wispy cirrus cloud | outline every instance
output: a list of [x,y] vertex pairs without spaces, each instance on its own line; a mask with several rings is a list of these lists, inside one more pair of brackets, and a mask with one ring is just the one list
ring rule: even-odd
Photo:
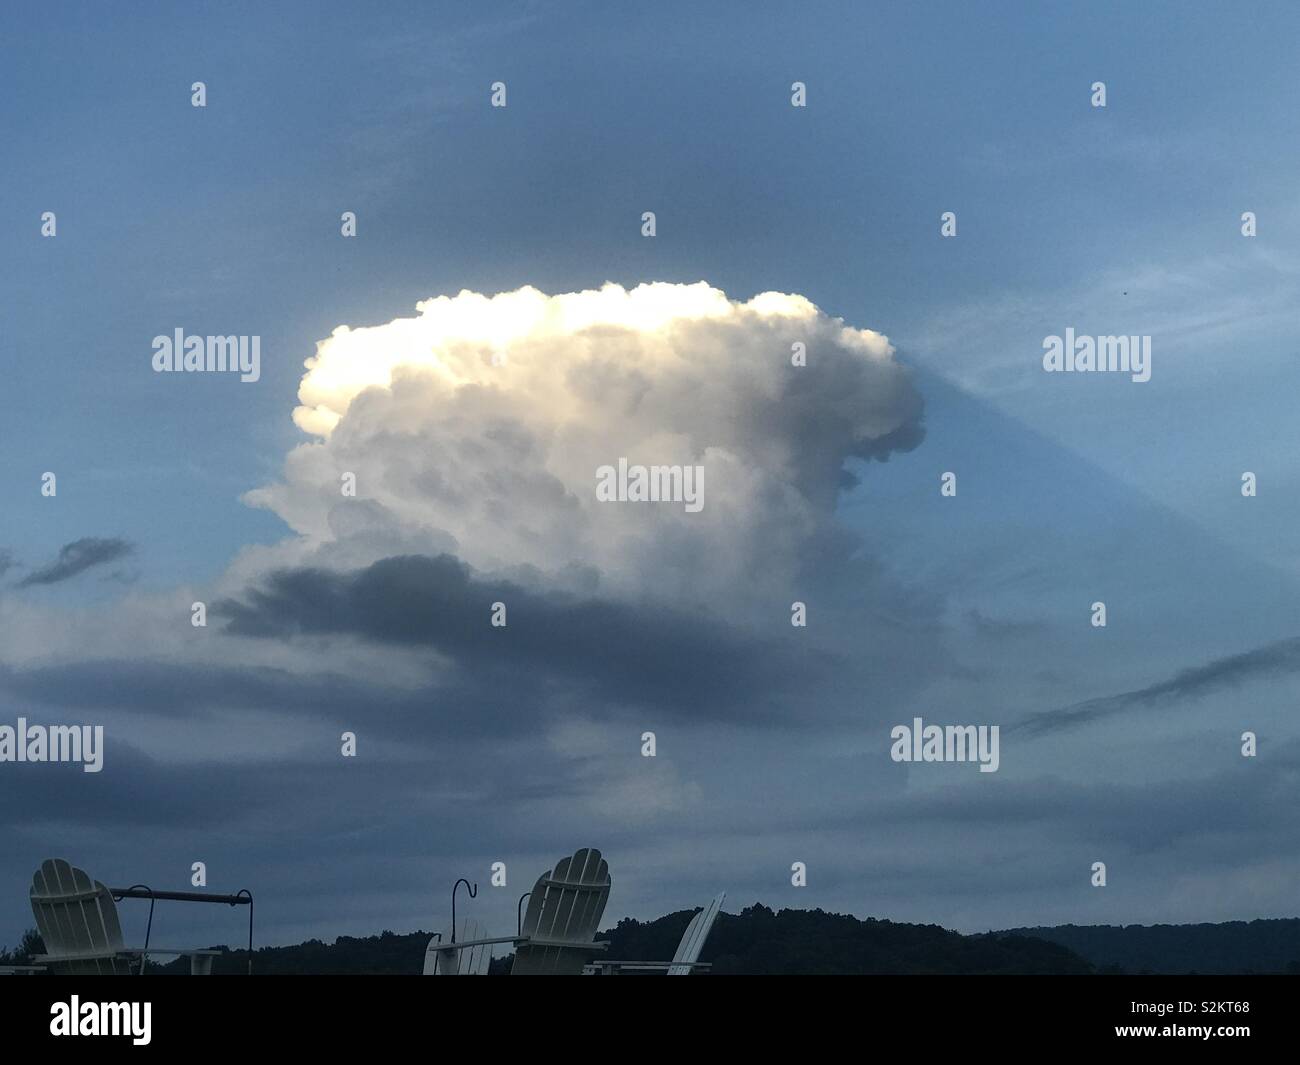
[[1255,681],[1300,672],[1300,638],[1290,638],[1245,652],[1216,659],[1203,666],[1182,670],[1169,679],[1135,690],[1087,700],[1035,715],[1008,728],[1007,732],[1022,731],[1031,734],[1051,733],[1087,724],[1127,710],[1164,706],[1176,699],[1194,698]]

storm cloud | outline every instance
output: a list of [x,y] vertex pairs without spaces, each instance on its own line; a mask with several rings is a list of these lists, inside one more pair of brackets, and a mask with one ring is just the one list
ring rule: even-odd
[[[288,455],[282,482],[247,493],[247,502],[274,510],[300,534],[299,550],[353,566],[400,553],[452,554],[482,572],[524,567],[561,582],[576,573],[600,583],[601,595],[711,604],[724,612],[785,589],[801,568],[807,549],[836,525],[834,510],[852,459],[882,459],[922,441],[922,400],[885,337],[824,314],[803,296],[765,293],[742,303],[700,282],[693,285],[651,284],[548,296],[530,287],[489,297],[468,291],[419,303],[417,316],[370,328],[338,327],[308,362],[294,421],[315,438]],[[705,469],[703,510],[688,514],[681,506],[600,502],[596,495],[596,470],[621,458],[644,465],[696,465]],[[356,498],[344,498],[339,485],[348,474],[355,479]]]
[[[299,635],[352,635],[383,643],[427,647],[445,657],[459,673],[524,694],[548,682],[564,682],[573,694],[603,705],[652,705],[675,716],[736,718],[755,723],[775,717],[792,692],[809,689],[817,673],[846,666],[827,654],[813,654],[789,641],[737,630],[721,619],[651,604],[637,606],[559,593],[541,594],[506,581],[477,579],[462,561],[445,555],[390,557],[347,575],[320,569],[275,571],[241,600],[225,600],[214,605],[214,615],[225,618],[231,635],[284,640]],[[505,626],[490,625],[491,607],[499,602],[505,609]]]

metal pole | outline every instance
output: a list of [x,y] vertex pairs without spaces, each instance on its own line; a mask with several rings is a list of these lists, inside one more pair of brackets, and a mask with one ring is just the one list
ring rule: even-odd
[[524,900],[530,897],[533,892],[530,891],[523,894],[518,901],[517,908],[517,935],[522,937],[522,908]]
[[459,878],[453,888],[451,908],[452,912],[452,922],[450,942],[454,944],[456,940],[456,894],[460,884],[464,883],[467,887],[467,891],[471,899],[476,898],[478,888],[476,883],[472,885],[466,878]]
[[146,885],[136,885],[130,888],[109,888],[110,892],[117,901],[123,898],[220,903],[231,905],[251,904],[252,896],[246,889],[235,895],[195,892],[163,891],[151,891]]

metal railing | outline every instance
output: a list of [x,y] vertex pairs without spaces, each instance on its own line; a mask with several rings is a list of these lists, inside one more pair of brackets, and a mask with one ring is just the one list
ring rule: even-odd
[[[149,945],[155,903],[159,900],[226,904],[230,906],[247,905],[249,909],[248,954],[248,975],[252,975],[253,955],[253,897],[249,889],[242,889],[234,895],[226,894],[185,891],[156,891],[144,884],[137,884],[127,888],[108,888],[115,902],[125,898],[150,900],[150,908],[144,946],[146,953]],[[140,973],[144,972],[146,955],[142,955]]]

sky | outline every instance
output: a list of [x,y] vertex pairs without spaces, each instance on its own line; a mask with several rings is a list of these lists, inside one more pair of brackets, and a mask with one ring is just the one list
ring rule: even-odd
[[[1294,5],[1124,4],[575,4],[49,5],[0,13],[0,205],[6,237],[0,257],[0,722],[103,725],[105,767],[0,763],[0,944],[31,926],[25,891],[42,858],[64,856],[105,882],[186,889],[200,860],[211,891],[253,890],[262,944],[445,926],[457,876],[481,882],[472,914],[498,932],[513,929],[515,900],[564,853],[599,846],[614,876],[606,922],[694,907],[725,889],[731,911],[756,901],[976,930],[1062,923],[1169,923],[1297,916],[1300,651],[1300,434],[1295,417],[1300,148]],[[1000,727],[999,769],[892,759],[891,729],[914,720]],[[596,468],[619,460],[704,467],[704,507],[597,500]],[[1043,372],[1044,338],[1074,334],[1150,336],[1152,376]],[[260,337],[260,376],[155,372],[153,340],[174,333]],[[214,909],[172,906],[167,939],[238,942],[238,920]]]

